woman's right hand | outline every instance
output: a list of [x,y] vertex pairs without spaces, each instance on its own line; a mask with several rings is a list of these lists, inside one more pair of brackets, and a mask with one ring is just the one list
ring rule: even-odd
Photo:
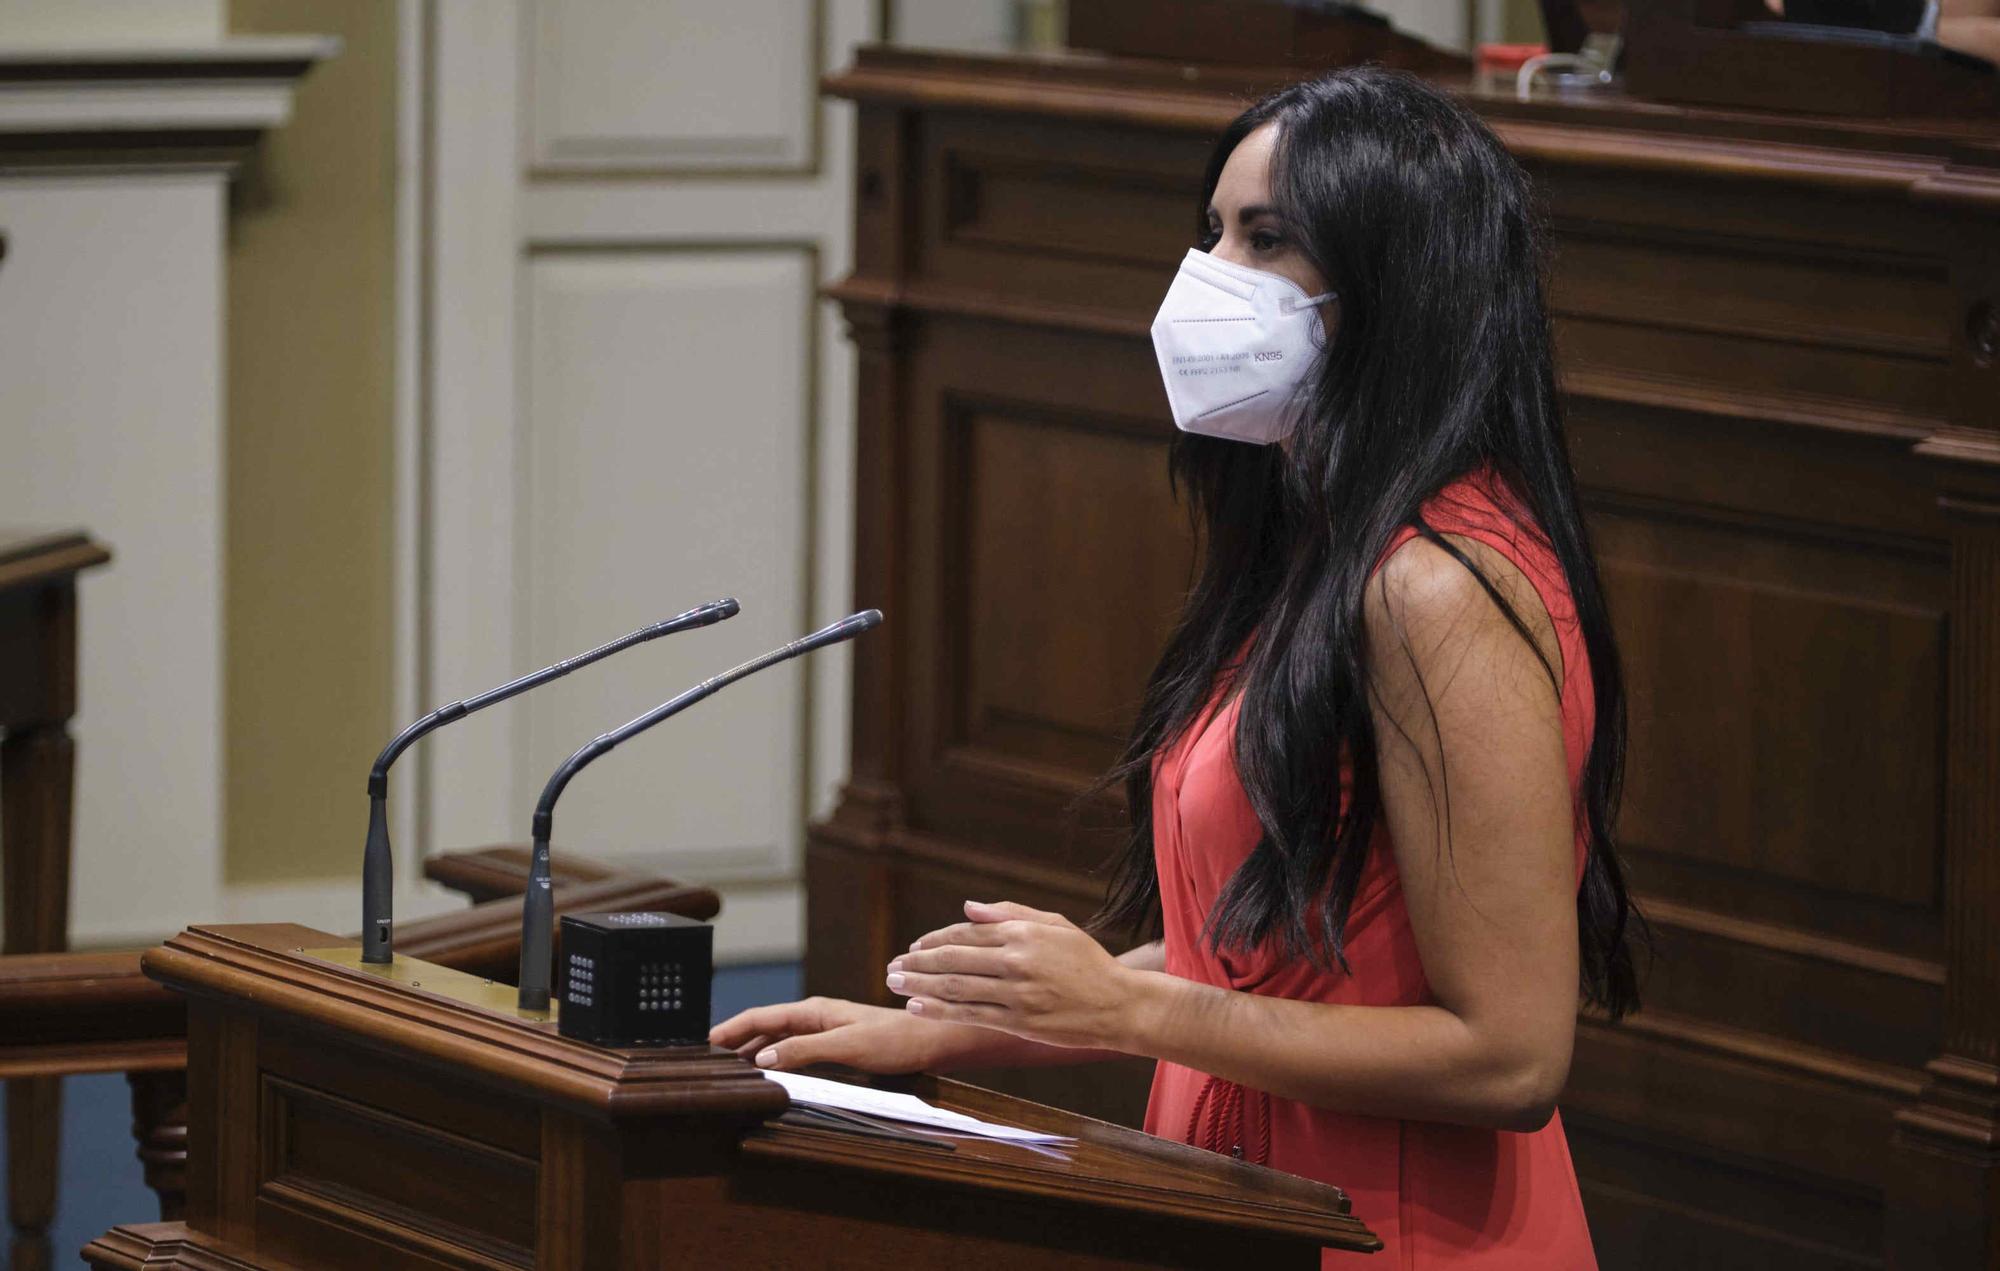
[[838,1063],[870,1073],[897,1074],[931,1069],[970,1054],[996,1037],[989,1029],[924,1019],[902,1010],[865,1005],[845,1000],[815,997],[795,1002],[749,1009],[715,1026],[709,1034],[710,1044],[730,1048],[764,1068],[790,1070],[820,1063]]

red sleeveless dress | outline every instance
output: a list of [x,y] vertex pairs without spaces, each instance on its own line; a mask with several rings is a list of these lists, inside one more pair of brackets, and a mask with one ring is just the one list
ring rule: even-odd
[[[1573,1271],[1597,1267],[1560,1118],[1529,1134],[1330,1111],[1248,1089],[1171,1062],[1157,1064],[1145,1129],[1338,1186],[1386,1247],[1367,1261],[1328,1250],[1323,1266],[1378,1266],[1405,1271],[1462,1268],[1484,1271]],[[1240,697],[1214,709],[1154,764],[1153,817],[1167,973],[1225,988],[1298,1000],[1374,1006],[1402,1006],[1434,1002],[1414,941],[1386,828],[1377,828],[1345,930],[1349,973],[1321,971],[1270,949],[1217,955],[1200,936],[1205,918],[1232,873],[1262,834],[1235,769],[1233,751]],[[1476,539],[1506,556],[1534,587],[1552,620],[1562,655],[1561,715],[1572,792],[1578,789],[1595,716],[1587,652],[1560,565],[1528,515],[1497,478],[1477,473],[1454,481],[1423,507],[1424,519],[1437,531]],[[1588,840],[1580,826],[1576,846],[1579,884]],[[1417,534],[1408,527],[1393,540],[1383,559]]]

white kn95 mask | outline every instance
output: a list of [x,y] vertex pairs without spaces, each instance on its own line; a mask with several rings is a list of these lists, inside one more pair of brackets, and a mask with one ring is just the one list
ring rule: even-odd
[[1302,386],[1325,341],[1317,306],[1338,293],[1309,297],[1297,285],[1279,275],[1234,264],[1197,249],[1188,250],[1150,329],[1174,421],[1182,431],[1259,444],[1271,444],[1289,434],[1298,419]]

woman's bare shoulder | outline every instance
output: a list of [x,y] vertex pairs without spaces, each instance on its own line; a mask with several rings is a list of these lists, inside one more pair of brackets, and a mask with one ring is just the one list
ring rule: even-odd
[[[1481,580],[1444,546],[1420,536],[1400,546],[1381,564],[1364,597],[1364,620],[1372,651],[1436,649],[1449,639],[1518,637]],[[1541,657],[1560,672],[1562,655],[1554,624],[1538,592],[1523,571],[1505,553],[1477,538],[1447,533],[1441,536],[1469,560],[1527,628]]]

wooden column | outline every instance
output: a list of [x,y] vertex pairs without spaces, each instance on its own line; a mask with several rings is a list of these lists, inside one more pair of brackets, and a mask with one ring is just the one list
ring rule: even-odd
[[146,1186],[158,1196],[162,1221],[176,1221],[184,1217],[186,1197],[187,1139],[187,1082],[185,1070],[135,1071],[126,1074],[130,1085],[133,1119],[132,1131]]
[[810,993],[890,1004],[886,986],[867,969],[883,967],[899,946],[893,928],[892,873],[884,854],[889,837],[907,823],[899,777],[910,614],[905,612],[901,545],[906,535],[902,362],[909,331],[897,304],[914,209],[909,183],[909,113],[891,108],[863,107],[857,129],[856,266],[877,284],[863,294],[846,285],[839,295],[857,353],[855,602],[884,610],[884,628],[854,648],[851,774],[834,814],[811,829],[807,863],[807,947],[830,952],[806,958],[806,989]]
[[[1888,1264],[1895,1269],[1980,1268],[2000,1265],[2000,1035],[2000,927],[1993,916],[2000,911],[2000,499],[1947,497],[1939,501],[1952,522],[1952,608],[1945,804],[1946,1008],[1943,1051],[1927,1065],[1928,1080],[1917,1101],[1896,1113],[1898,1161],[1889,1209]],[[1934,451],[1951,447],[1956,456],[2000,461],[2000,445],[1987,438],[1968,437],[1931,445]]]
[[1951,592],[1947,671],[1947,733],[1943,776],[1945,991],[1941,1050],[1926,1066],[1927,1081],[1916,1101],[1898,1111],[1885,1243],[1886,1264],[1899,1270],[2000,1267],[2000,922],[2000,626],[2000,246],[1990,235],[2000,198],[1984,183],[1947,179],[1932,183],[1923,198],[1955,213],[1950,276],[1955,311],[1947,403],[1952,423],[1919,443],[1917,453],[1936,462],[1938,502],[1949,528]]
[[[74,746],[61,719],[9,729],[0,747],[0,856],[4,856],[6,954],[54,951],[65,948],[67,939]],[[61,1087],[59,1078],[37,1077],[7,1082],[8,1217],[15,1231],[25,1238],[45,1233],[54,1216],[59,1155]],[[65,629],[72,664],[64,668],[73,680],[74,591],[36,595],[48,621]]]
[[[67,943],[75,747],[66,729],[77,703],[77,572],[107,562],[110,554],[80,533],[28,535],[0,542],[0,734],[0,875],[4,875],[4,954],[60,951]],[[60,1080],[36,1077],[7,1082],[8,1219],[27,1243],[45,1233],[54,1215],[60,1124]]]
[[[12,728],[0,742],[0,857],[4,857],[5,954],[58,951],[67,943],[74,746],[64,725],[70,708],[66,705],[62,719]],[[41,1077],[7,1082],[8,1217],[13,1228],[23,1239],[41,1236],[53,1220],[59,1155],[61,1079]],[[46,621],[65,630],[64,645],[70,649],[66,690],[73,687],[74,591],[58,593],[39,593],[33,598]]]

